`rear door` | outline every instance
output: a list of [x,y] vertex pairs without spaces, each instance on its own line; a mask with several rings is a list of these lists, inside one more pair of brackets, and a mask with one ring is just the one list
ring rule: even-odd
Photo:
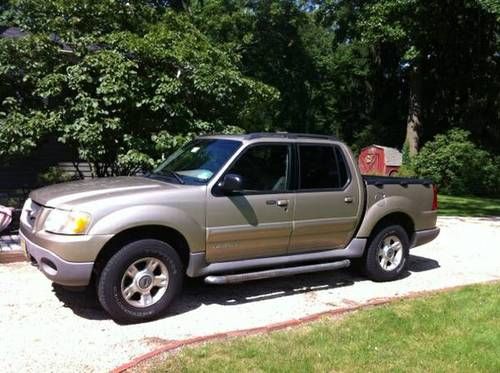
[[292,149],[289,143],[260,143],[256,145],[249,145],[226,170],[220,179],[229,173],[240,175],[243,182],[243,191],[233,195],[224,195],[219,193],[216,186],[208,192],[207,203],[207,241],[206,254],[208,262],[216,262],[232,260],[246,259],[286,254],[289,245],[292,226],[294,195],[290,190],[291,163]]
[[298,186],[295,203],[294,223],[289,252],[295,253],[345,247],[353,236],[361,211],[360,185],[357,177],[352,177],[355,171],[353,163],[347,163],[347,158],[340,146],[333,144],[311,144],[297,144],[298,174]]

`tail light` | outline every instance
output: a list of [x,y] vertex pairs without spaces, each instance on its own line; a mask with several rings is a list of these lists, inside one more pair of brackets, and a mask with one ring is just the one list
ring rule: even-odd
[[437,186],[433,184],[432,186],[433,190],[433,197],[432,206],[432,210],[437,210],[438,208],[438,193]]

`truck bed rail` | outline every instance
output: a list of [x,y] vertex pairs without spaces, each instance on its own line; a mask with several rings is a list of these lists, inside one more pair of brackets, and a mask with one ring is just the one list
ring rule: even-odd
[[372,185],[379,186],[391,184],[398,184],[404,186],[417,184],[418,185],[422,185],[429,186],[433,184],[432,180],[428,179],[424,179],[408,177],[400,177],[380,176],[362,175],[363,179],[367,185]]

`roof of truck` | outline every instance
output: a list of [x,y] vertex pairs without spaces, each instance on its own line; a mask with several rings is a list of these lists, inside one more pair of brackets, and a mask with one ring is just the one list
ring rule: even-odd
[[199,136],[203,137],[222,138],[242,141],[245,140],[268,139],[291,139],[295,140],[299,139],[318,140],[324,140],[337,141],[336,137],[330,135],[314,134],[297,133],[279,132],[258,132],[254,133],[243,134],[229,135],[213,135]]

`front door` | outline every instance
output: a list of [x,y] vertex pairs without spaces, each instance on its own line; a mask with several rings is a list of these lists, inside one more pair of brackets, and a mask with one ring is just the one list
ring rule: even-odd
[[298,180],[298,189],[296,194],[294,224],[289,253],[296,253],[328,249],[342,248],[351,240],[361,213],[361,197],[359,193],[360,189],[357,178],[350,176],[355,173],[351,163],[351,172],[343,152],[339,146],[330,144],[298,144],[299,175]]
[[285,254],[288,250],[291,231],[294,205],[294,195],[290,190],[290,177],[291,145],[284,143],[260,143],[256,145],[249,145],[223,174],[240,174],[243,184],[242,191],[228,195],[224,195],[217,191],[217,186],[208,191],[207,202],[207,239],[206,256],[208,262],[215,262],[262,257]]

